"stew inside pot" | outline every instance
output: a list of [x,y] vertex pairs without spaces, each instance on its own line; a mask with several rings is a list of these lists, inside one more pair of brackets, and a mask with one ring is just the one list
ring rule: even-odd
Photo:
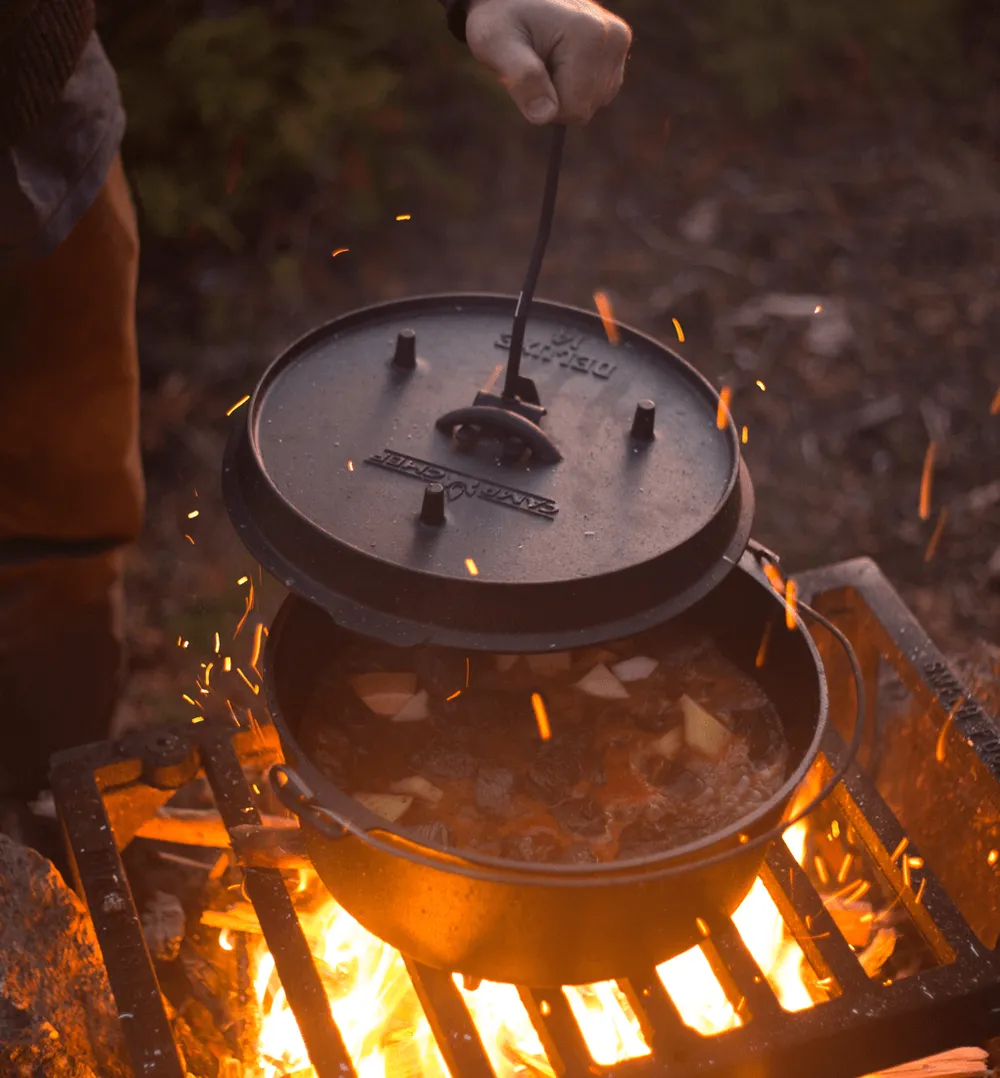
[[531,656],[470,655],[436,649],[399,650],[364,642],[345,650],[327,667],[308,706],[300,735],[305,750],[328,777],[372,810],[408,829],[416,840],[527,862],[593,863],[651,855],[704,837],[740,820],[777,792],[787,773],[788,749],[778,714],[755,681],[726,660],[708,636],[666,627],[601,647]]

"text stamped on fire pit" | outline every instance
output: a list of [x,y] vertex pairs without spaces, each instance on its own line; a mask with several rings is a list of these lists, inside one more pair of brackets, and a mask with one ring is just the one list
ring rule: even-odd
[[448,501],[455,501],[461,498],[476,498],[531,514],[549,520],[554,519],[559,507],[553,499],[489,481],[386,448],[382,452],[367,458],[365,462],[428,484],[441,483]]

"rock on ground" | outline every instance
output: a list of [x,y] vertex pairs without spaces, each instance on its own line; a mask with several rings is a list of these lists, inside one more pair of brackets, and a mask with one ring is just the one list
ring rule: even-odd
[[126,1062],[117,1012],[91,921],[81,901],[65,884],[52,864],[35,851],[0,835],[0,1074],[29,1078],[128,1078],[132,1074]]

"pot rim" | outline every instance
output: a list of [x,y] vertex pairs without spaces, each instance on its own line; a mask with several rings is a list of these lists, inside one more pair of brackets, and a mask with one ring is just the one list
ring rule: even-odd
[[[285,720],[276,697],[273,678],[269,675],[282,626],[297,602],[309,605],[298,596],[291,596],[281,605],[268,637],[264,657],[264,682],[267,704],[282,741],[294,748],[294,769],[302,775],[315,796],[314,803],[319,811],[325,808],[346,827],[342,841],[349,835],[381,851],[441,870],[499,883],[567,887],[629,884],[697,870],[708,860],[729,846],[735,856],[746,844],[731,845],[743,833],[754,842],[753,828],[775,812],[782,815],[819,754],[828,722],[828,695],[825,671],[815,641],[796,610],[796,630],[802,634],[817,673],[818,699],[816,722],[812,737],[799,762],[774,795],[747,815],[697,841],[656,854],[595,865],[581,865],[522,862],[469,851],[458,853],[435,844],[419,843],[400,829],[367,810],[320,771],[306,755]],[[764,576],[751,552],[747,552],[737,565],[785,611],[784,603]],[[333,841],[302,815],[301,826]],[[346,802],[346,811],[341,812],[336,803]]]

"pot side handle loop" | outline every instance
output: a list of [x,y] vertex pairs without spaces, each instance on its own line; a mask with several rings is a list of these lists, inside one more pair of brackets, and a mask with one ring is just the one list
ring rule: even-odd
[[299,774],[293,769],[278,763],[271,768],[269,776],[272,787],[281,803],[303,823],[307,823],[326,838],[338,840],[357,830],[349,821],[343,819],[331,809],[317,804],[315,795]]

